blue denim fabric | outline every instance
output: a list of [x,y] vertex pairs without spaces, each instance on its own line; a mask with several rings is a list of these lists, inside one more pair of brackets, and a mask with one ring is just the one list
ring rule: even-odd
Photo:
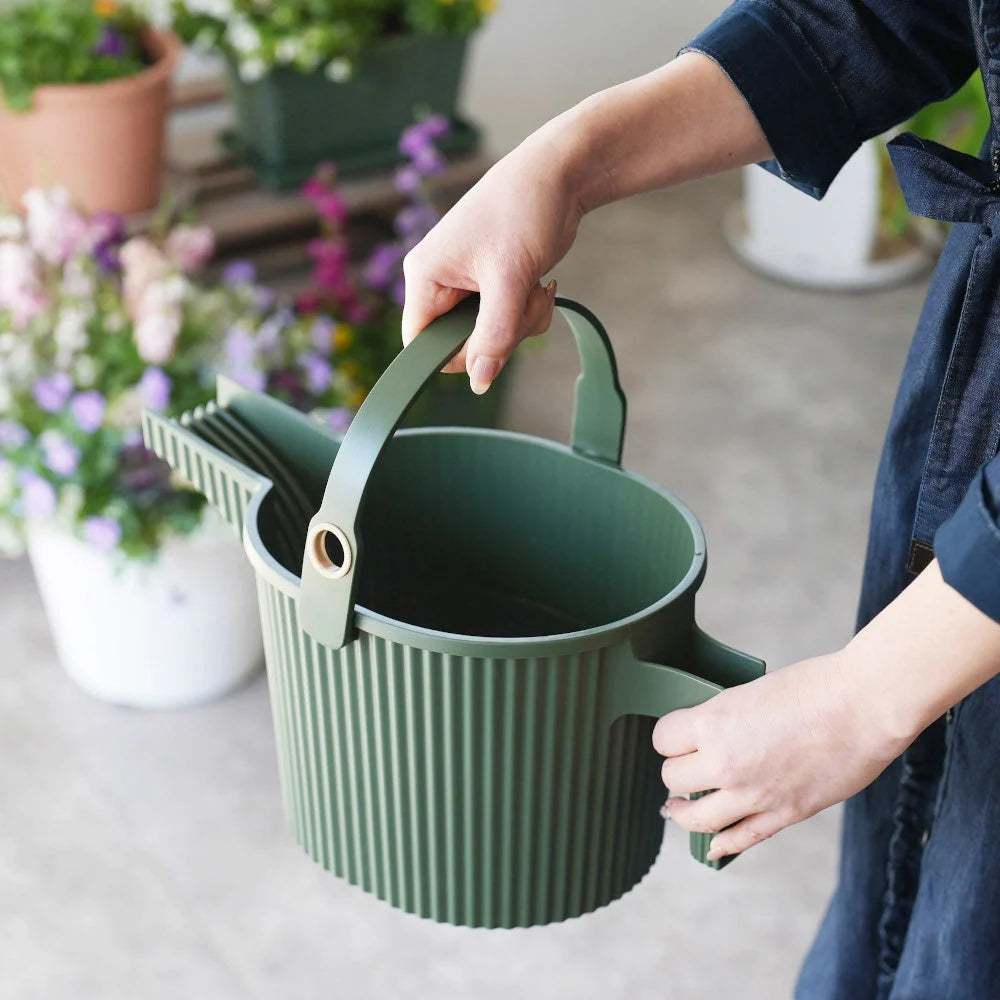
[[[955,223],[936,269],[902,375],[877,476],[858,620],[860,628],[896,597],[934,555],[947,582],[993,619],[1000,621],[1000,196],[1000,182],[990,157],[970,158],[909,135],[891,143],[893,160],[912,211]],[[1000,683],[997,677],[927,729],[873,784],[846,804],[838,887],[799,977],[796,1000],[998,1000],[1000,993]],[[1000,0],[739,0],[687,47],[713,57],[743,94],[767,136],[776,160],[764,166],[818,198],[858,144],[956,89],[980,63],[995,124],[1000,122]],[[994,123],[983,153],[1000,154]]]

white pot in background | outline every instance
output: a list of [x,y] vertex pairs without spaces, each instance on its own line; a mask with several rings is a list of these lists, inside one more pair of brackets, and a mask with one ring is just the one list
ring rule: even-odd
[[35,524],[28,533],[28,551],[61,662],[72,679],[89,694],[112,703],[143,708],[173,708],[209,702],[237,686],[262,667],[262,650],[254,578],[238,539],[213,511],[207,510],[202,527],[189,537],[169,539],[154,563],[118,563],[56,525]]
[[744,195],[742,204],[735,207],[726,218],[726,235],[731,246],[746,263],[769,276],[797,285],[830,290],[860,290],[882,287],[904,281],[924,271],[933,260],[933,251],[919,239],[901,242],[890,255],[879,256],[877,244],[880,197],[880,165],[877,144],[873,141],[863,144],[842,169],[820,202],[757,166],[743,169]]

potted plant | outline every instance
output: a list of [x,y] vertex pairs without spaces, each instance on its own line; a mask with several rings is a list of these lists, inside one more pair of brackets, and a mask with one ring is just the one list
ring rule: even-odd
[[142,407],[174,414],[214,399],[214,378],[219,370],[310,409],[319,407],[332,424],[343,429],[359,399],[359,383],[339,365],[337,327],[325,317],[298,318],[279,307],[243,264],[230,266],[221,283],[205,286],[197,280],[212,249],[211,233],[192,224],[158,224],[151,235],[125,241],[119,216],[78,214],[64,190],[28,192],[26,216],[0,215],[0,546],[16,554],[26,544],[64,668],[85,690],[113,702],[152,708],[208,701],[239,683],[261,664],[255,617],[255,591],[237,540],[210,517],[198,495],[182,486],[143,445],[138,427]]
[[[281,0],[266,5],[249,0],[173,0],[174,27],[181,36],[202,49],[223,54],[237,121],[236,141],[264,184],[276,188],[300,184],[323,160],[336,160],[342,171],[386,165],[396,159],[395,139],[419,108],[455,118],[468,39],[492,8],[492,0]],[[475,131],[461,126],[450,137],[454,149],[475,141]]]
[[[392,235],[376,245],[366,257],[356,277],[352,269],[345,229],[348,216],[347,205],[337,189],[337,168],[324,163],[302,188],[302,194],[315,206],[321,234],[308,247],[314,265],[309,287],[295,299],[299,316],[327,316],[351,324],[349,336],[356,349],[354,372],[366,392],[400,349],[401,312],[405,293],[403,258],[441,218],[435,204],[434,179],[446,163],[440,148],[450,135],[451,123],[442,115],[431,114],[405,128],[398,139],[398,150],[403,162],[395,171],[395,185],[403,201],[393,220]],[[514,364],[510,362],[487,395],[480,397],[470,391],[467,380],[451,375],[438,375],[426,388],[408,414],[407,424],[497,426]]]
[[9,206],[19,204],[24,192],[33,186],[64,186],[76,203],[90,211],[135,212],[153,207],[159,199],[165,115],[171,74],[180,47],[173,35],[152,29],[135,8],[115,0],[27,0],[5,10],[0,21],[0,193]]
[[[800,286],[836,290],[866,290],[902,282],[924,272],[933,261],[940,246],[940,225],[919,223],[908,213],[882,137],[865,142],[844,166],[821,201],[816,201],[756,166],[743,169],[744,198],[726,217],[726,235],[731,246],[743,260],[762,273]],[[978,71],[954,96],[920,111],[904,128],[976,156],[990,120],[981,77]]]

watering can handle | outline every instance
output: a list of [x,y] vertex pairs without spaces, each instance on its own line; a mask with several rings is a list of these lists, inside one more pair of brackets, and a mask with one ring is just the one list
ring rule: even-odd
[[[478,297],[472,297],[433,322],[394,359],[366,399],[345,436],[334,462],[320,509],[310,522],[303,561],[299,610],[301,627],[315,640],[331,648],[340,648],[352,640],[355,585],[362,546],[358,533],[358,515],[376,462],[404,415],[426,384],[461,348],[473,330],[478,312]],[[560,297],[555,304],[568,321],[577,344],[583,370],[577,382],[571,447],[578,453],[614,465],[620,464],[626,408],[611,344],[600,322],[585,307]]]
[[[764,661],[719,642],[695,625],[691,635],[691,647],[684,670],[636,658],[627,647],[623,647],[624,660],[615,673],[615,687],[611,710],[612,718],[635,714],[654,718],[676,710],[699,705],[713,697],[725,688],[748,682],[764,675]],[[732,856],[710,861],[707,857],[713,834],[690,833],[690,853],[697,860],[711,868],[718,870],[732,862]],[[690,795],[693,800],[711,792],[705,791]]]

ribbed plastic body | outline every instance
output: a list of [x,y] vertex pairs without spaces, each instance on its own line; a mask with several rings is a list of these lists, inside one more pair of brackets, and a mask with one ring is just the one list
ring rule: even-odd
[[320,865],[405,911],[440,921],[477,927],[518,927],[558,921],[596,909],[622,895],[643,877],[655,860],[661,841],[659,761],[650,744],[651,720],[628,715],[611,726],[608,716],[611,655],[605,650],[548,659],[482,659],[432,653],[363,633],[355,643],[335,651],[313,642],[299,629],[295,599],[259,578],[259,589],[280,773],[287,819],[300,844]]

